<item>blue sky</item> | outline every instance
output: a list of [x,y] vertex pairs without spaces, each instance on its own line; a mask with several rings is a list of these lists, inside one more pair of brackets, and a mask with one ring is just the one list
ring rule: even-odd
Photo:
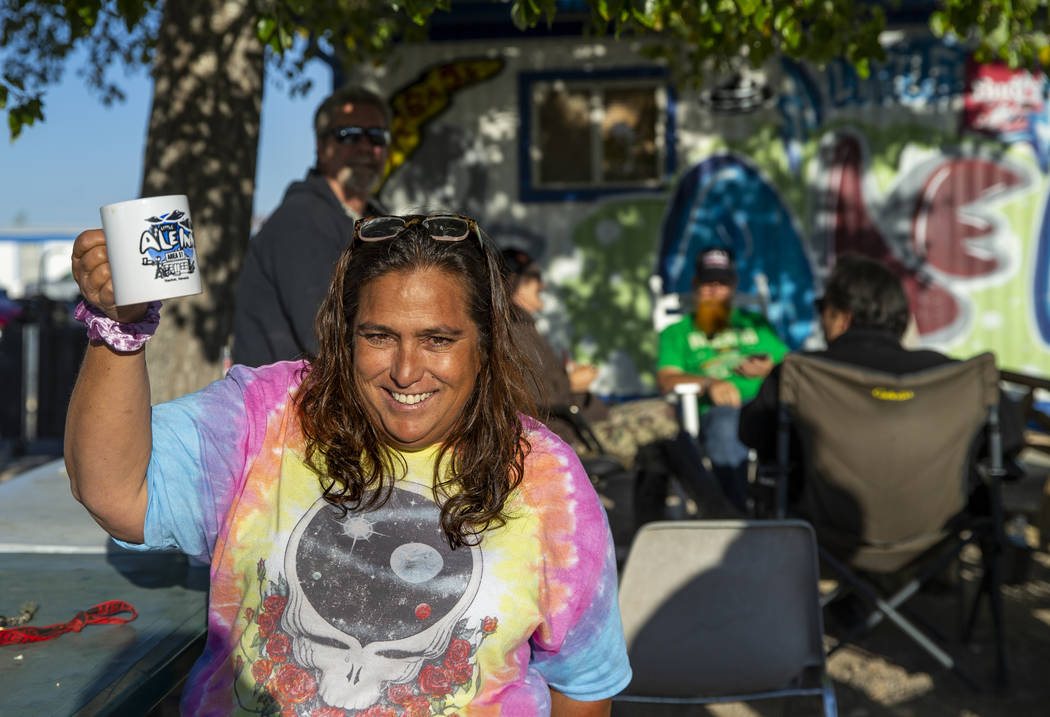
[[[139,196],[146,133],[152,97],[152,82],[144,69],[120,80],[128,100],[106,107],[86,89],[74,71],[67,70],[62,83],[50,89],[45,99],[45,121],[24,129],[20,138],[10,143],[5,120],[0,125],[0,227],[58,228],[76,230],[99,226],[99,206]],[[314,144],[311,127],[314,110],[330,89],[330,74],[326,66],[316,60],[306,69],[315,84],[305,97],[290,98],[286,89],[268,80],[264,94],[254,208],[256,216],[265,216],[277,206],[288,183],[303,176],[314,158]]]

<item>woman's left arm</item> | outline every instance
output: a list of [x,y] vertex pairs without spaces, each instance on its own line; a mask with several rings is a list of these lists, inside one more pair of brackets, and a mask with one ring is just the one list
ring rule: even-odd
[[529,666],[544,678],[551,696],[551,715],[558,717],[609,717],[611,709],[610,699],[630,683],[631,673],[618,603],[615,552],[604,510],[585,470],[569,447],[551,438],[550,456],[565,459],[556,461],[540,459],[527,462],[526,481],[550,486],[542,501],[535,503],[540,522],[541,580],[549,588],[541,590],[537,605],[543,620],[529,638],[530,653]]
[[611,699],[607,699],[590,702],[583,702],[574,700],[551,688],[551,717],[608,717],[611,713]]

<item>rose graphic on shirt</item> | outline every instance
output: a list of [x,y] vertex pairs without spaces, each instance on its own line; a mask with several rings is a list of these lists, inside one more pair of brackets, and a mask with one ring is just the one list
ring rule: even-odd
[[237,684],[252,684],[252,699],[268,714],[322,715],[331,714],[401,717],[443,715],[468,703],[482,681],[477,666],[477,649],[498,627],[497,617],[469,618],[466,614],[480,583],[482,560],[478,546],[450,550],[440,527],[440,511],[421,487],[400,483],[385,505],[373,511],[345,513],[320,499],[303,517],[293,531],[284,562],[285,572],[275,581],[266,579],[265,561],[258,563],[259,583],[265,587],[258,606],[245,607],[241,616],[256,628],[255,644],[260,656],[250,666],[251,679],[239,675]]

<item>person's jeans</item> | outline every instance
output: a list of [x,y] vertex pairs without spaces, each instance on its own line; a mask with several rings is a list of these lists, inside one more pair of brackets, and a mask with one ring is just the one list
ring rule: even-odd
[[731,406],[712,406],[700,417],[701,439],[706,454],[712,464],[712,468],[727,498],[742,512],[747,511],[747,472],[748,448],[738,439],[738,429],[740,408]]

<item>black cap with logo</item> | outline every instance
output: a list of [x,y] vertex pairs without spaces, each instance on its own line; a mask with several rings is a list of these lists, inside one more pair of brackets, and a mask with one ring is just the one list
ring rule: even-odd
[[712,247],[703,250],[697,255],[695,277],[695,283],[699,284],[715,282],[730,284],[735,284],[737,280],[737,275],[732,251],[724,247]]

